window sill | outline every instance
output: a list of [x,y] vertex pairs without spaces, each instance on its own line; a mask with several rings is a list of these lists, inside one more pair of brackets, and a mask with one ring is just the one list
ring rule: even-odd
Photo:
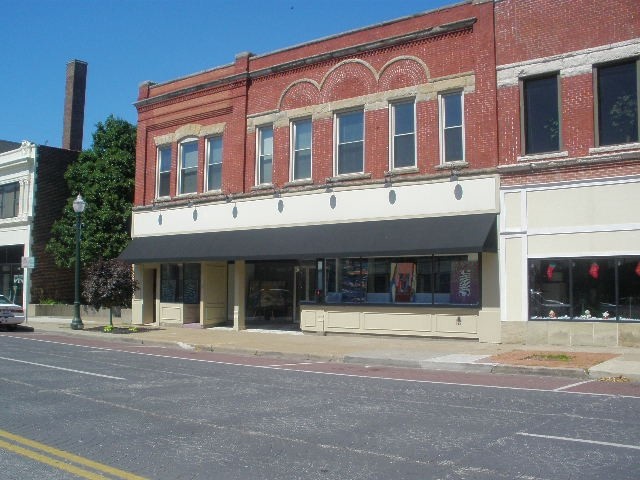
[[623,151],[640,149],[640,142],[633,142],[635,143],[630,143],[613,145],[596,147],[589,149],[589,154],[597,154],[614,152],[619,151]]
[[344,174],[327,178],[326,181],[328,183],[334,183],[345,182],[355,180],[371,179],[371,173],[359,173],[354,173]]
[[414,166],[410,166],[412,167],[404,167],[393,169],[384,173],[385,176],[391,176],[389,177],[398,176],[409,174],[419,173],[419,169]]
[[270,190],[274,189],[274,185],[271,183],[264,183],[266,184],[262,184],[256,185],[252,187],[251,188],[252,191],[261,191]]
[[313,184],[313,180],[309,178],[310,179],[304,179],[292,180],[284,184],[284,187],[293,187],[311,185]]
[[469,165],[469,163],[465,161],[453,161],[449,162],[446,162],[436,166],[436,170],[446,170],[460,168],[467,168]]
[[568,158],[568,151],[563,151],[559,152],[551,152],[536,154],[525,155],[517,157],[517,162],[524,162],[539,161],[559,159],[564,158]]

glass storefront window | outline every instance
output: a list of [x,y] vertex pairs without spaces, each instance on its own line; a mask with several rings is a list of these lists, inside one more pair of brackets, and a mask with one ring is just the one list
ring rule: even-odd
[[282,261],[275,262],[261,261],[247,262],[246,266],[247,286],[247,318],[249,322],[273,321],[289,323],[293,320],[293,290],[294,268],[298,262]]
[[603,258],[541,259],[529,260],[529,315],[531,319],[597,320],[608,321],[612,320],[635,321],[640,320],[640,257],[622,258]]
[[403,303],[437,305],[454,305],[477,306],[480,301],[480,282],[479,253],[466,255],[382,258],[360,258],[328,259],[325,264],[326,280],[326,303]]
[[200,301],[200,264],[162,264],[160,269],[161,277],[161,283],[160,302],[173,303],[198,304]]

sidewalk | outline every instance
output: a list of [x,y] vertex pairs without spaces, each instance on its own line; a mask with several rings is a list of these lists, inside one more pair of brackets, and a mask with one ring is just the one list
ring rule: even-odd
[[[138,332],[122,334],[106,334],[99,330],[105,322],[83,321],[86,329],[78,331],[70,330],[71,319],[56,317],[30,317],[27,326],[41,332],[97,338],[101,340],[133,342],[148,345],[153,345],[247,355],[271,356],[301,361],[324,361],[443,370],[467,371],[493,373],[524,373],[542,375],[554,375],[584,378],[640,381],[640,349],[621,347],[576,347],[541,345],[510,345],[480,343],[474,340],[337,334],[323,335],[292,331],[246,330],[237,332],[232,329],[221,327],[213,328],[137,326]],[[575,356],[585,353],[613,354],[617,356],[587,369],[583,368],[559,366],[546,366],[547,362],[526,366],[489,358],[496,355],[504,355],[510,352],[521,353],[550,352]]]

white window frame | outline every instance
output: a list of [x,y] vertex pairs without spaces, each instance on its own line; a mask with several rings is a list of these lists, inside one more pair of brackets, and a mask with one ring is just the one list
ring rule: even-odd
[[[389,170],[399,170],[411,168],[415,168],[417,165],[417,141],[416,128],[417,124],[416,107],[415,99],[405,99],[394,101],[389,103]],[[413,159],[413,164],[404,166],[396,167],[395,150],[395,146],[396,138],[400,136],[407,136],[412,135],[414,140]],[[413,105],[413,131],[409,133],[397,134],[395,129],[396,109],[397,105],[404,105],[409,104]]]
[[[256,186],[261,185],[271,185],[273,181],[274,146],[274,130],[273,125],[263,125],[256,128],[256,153],[255,182]],[[263,178],[261,178],[260,172],[263,159],[264,158],[269,156],[262,151],[262,143],[263,133],[268,130],[272,131],[271,132],[272,143],[270,155],[271,159],[271,179],[269,182],[265,182]]]
[[[365,169],[365,154],[366,124],[365,111],[363,107],[336,112],[334,114],[334,133],[333,137],[334,139],[334,176],[345,176],[364,173]],[[356,142],[348,142],[340,143],[340,137],[339,133],[340,129],[340,118],[345,115],[353,114],[354,113],[360,113],[362,117],[362,139],[358,141],[362,143],[362,149],[361,168],[359,171],[351,172],[339,173],[339,166],[340,162],[339,153],[339,148],[341,144],[356,143]]]
[[[313,123],[311,117],[306,117],[293,120],[290,123],[290,180],[293,181],[307,180],[312,178],[313,166]],[[296,178],[295,163],[296,158],[296,153],[309,150],[309,177]],[[311,140],[308,148],[297,148],[296,139],[297,124],[304,123],[308,122],[311,128]]]
[[[159,145],[156,150],[156,198],[165,198],[170,197],[171,193],[171,167],[172,147],[169,143],[164,145]],[[168,190],[167,195],[160,195],[160,189],[161,177],[164,172],[168,175]],[[167,149],[169,153],[169,166],[168,170],[161,170],[161,161],[162,151],[166,151]]]
[[[183,148],[185,144],[190,144],[195,143],[197,147],[196,151],[196,155],[199,156],[199,139],[196,137],[189,137],[181,140],[178,144],[178,169],[177,167],[178,176],[177,189],[178,195],[185,195],[197,193],[198,161],[196,161],[196,167],[190,167],[187,169],[183,169]],[[190,171],[195,169],[196,173],[195,175],[196,181],[196,186],[194,191],[190,192],[183,192],[183,178],[184,174],[187,170]]]
[[[224,148],[223,135],[221,134],[219,135],[214,135],[206,138],[206,163],[204,183],[205,187],[205,191],[222,191],[222,167],[224,159]],[[220,174],[220,188],[213,188],[209,185],[210,171],[212,165],[219,164],[221,169]],[[220,156],[220,162],[211,162],[211,143],[215,140],[219,140],[221,145]]]
[[[461,90],[455,90],[453,91],[443,92],[438,94],[439,106],[439,124],[440,154],[441,164],[448,164],[456,162],[462,162],[466,161],[465,146],[465,125],[464,92]],[[461,137],[462,158],[448,161],[445,158],[445,130],[448,128],[461,128]],[[452,95],[457,95],[460,97],[461,115],[461,125],[450,126],[445,128],[446,121],[445,98]]]

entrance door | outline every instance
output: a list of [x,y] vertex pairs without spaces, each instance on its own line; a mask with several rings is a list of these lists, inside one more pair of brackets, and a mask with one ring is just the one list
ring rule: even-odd
[[314,262],[304,262],[294,268],[294,323],[300,324],[300,302],[310,302],[314,300],[315,294],[316,267]]

